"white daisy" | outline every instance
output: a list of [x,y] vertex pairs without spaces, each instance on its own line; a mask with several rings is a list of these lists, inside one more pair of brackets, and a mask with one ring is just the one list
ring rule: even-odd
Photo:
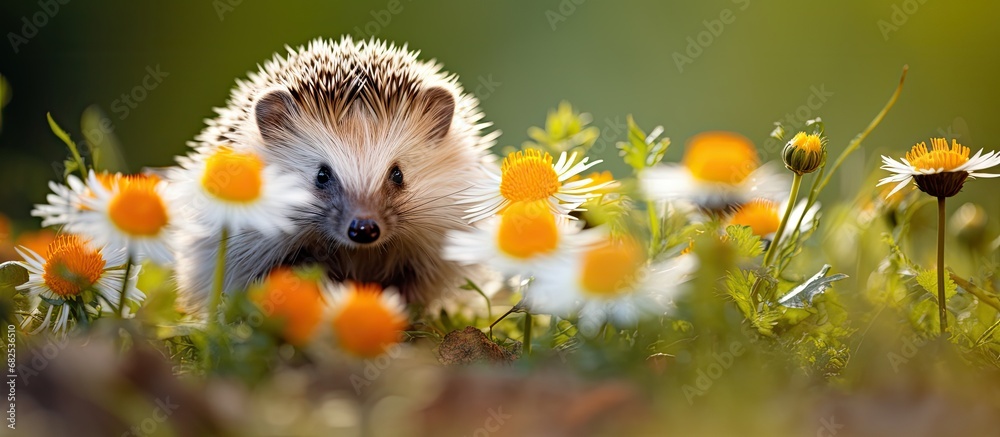
[[385,353],[387,349],[402,341],[403,332],[409,321],[403,300],[394,288],[384,289],[376,284],[343,283],[338,285],[332,294],[330,301],[331,314],[330,319],[335,339],[340,349],[354,356],[364,358],[374,358]]
[[759,197],[778,201],[787,196],[790,185],[788,177],[779,166],[770,164],[760,165],[757,152],[751,141],[738,134],[727,132],[707,132],[695,136],[689,141],[681,163],[658,166],[644,171],[640,176],[640,184],[647,197],[652,200],[688,201],[708,211],[723,211]]
[[593,242],[596,234],[589,231],[579,232],[582,224],[552,212],[544,200],[511,202],[501,215],[492,217],[476,224],[476,228],[470,231],[450,231],[443,250],[443,258],[466,265],[485,264],[506,276],[529,275],[535,270],[540,260],[564,254],[568,248]]
[[[34,333],[51,326],[54,332],[63,333],[69,328],[71,316],[76,318],[78,313],[73,313],[73,307],[80,304],[89,315],[96,315],[98,304],[101,312],[113,314],[120,309],[121,290],[124,286],[127,257],[124,248],[112,249],[107,247],[97,249],[81,236],[61,233],[49,246],[45,258],[25,246],[17,249],[24,260],[22,264],[29,273],[29,280],[16,288],[25,292],[29,299],[38,301],[38,306],[34,308],[31,316],[24,319],[21,326],[28,327],[34,320],[41,319]],[[125,296],[128,301],[121,308],[121,315],[126,317],[131,314],[130,305],[142,303],[146,296],[135,287],[141,266],[133,265],[130,270]]]
[[585,157],[577,163],[577,154],[568,155],[564,151],[557,162],[553,165],[551,154],[532,149],[510,153],[503,161],[498,171],[483,169],[489,176],[487,181],[473,186],[467,193],[461,203],[475,203],[473,207],[467,210],[468,214],[465,218],[473,222],[487,218],[502,211],[512,202],[546,200],[553,212],[565,215],[576,209],[606,184],[592,184],[591,179],[568,180],[603,161],[599,160],[591,162]]
[[697,266],[696,258],[690,255],[682,255],[667,261],[649,265],[641,247],[631,237],[614,242],[607,240],[579,252],[574,257],[562,258],[547,264],[535,274],[535,279],[526,293],[525,301],[533,311],[563,316],[577,311],[578,327],[584,335],[592,336],[598,333],[603,325],[609,321],[619,327],[635,326],[643,317],[665,315],[671,308],[673,298],[680,293],[682,283],[686,281]]
[[[735,225],[749,226],[754,234],[765,240],[773,240],[780,223],[781,217],[788,205],[788,199],[780,204],[770,200],[759,198],[740,206],[729,219],[729,223]],[[793,226],[801,221],[798,229],[801,234],[813,228],[815,220],[819,217],[820,203],[816,202],[806,211],[807,200],[803,199],[794,206],[789,217],[789,225],[785,229],[779,241],[784,241],[792,235],[797,229]]]
[[311,199],[309,192],[301,186],[295,176],[281,172],[279,168],[267,165],[257,154],[246,151],[239,151],[227,146],[221,146],[196,157],[179,157],[178,162],[182,165],[170,173],[171,187],[171,202],[178,211],[185,211],[184,216],[213,230],[225,229],[234,233],[252,229],[269,236],[292,228],[291,211],[297,210]]
[[166,183],[153,175],[98,175],[91,170],[86,186],[86,194],[77,196],[83,208],[64,226],[66,231],[90,237],[96,246],[108,246],[112,248],[127,248],[127,255],[134,261],[150,260],[159,264],[170,264],[173,259],[168,236],[172,215],[164,196],[167,188]]
[[54,225],[64,225],[73,221],[79,212],[84,209],[81,199],[89,192],[84,182],[74,174],[67,177],[67,185],[60,184],[53,181],[48,182],[52,192],[45,197],[48,204],[41,204],[35,205],[35,209],[31,211],[31,216],[42,217],[42,228]]
[[922,191],[936,197],[952,197],[960,191],[967,177],[991,178],[1000,177],[1000,174],[981,173],[977,171],[1000,165],[1000,153],[992,151],[983,155],[983,148],[970,158],[970,149],[953,140],[950,149],[945,138],[931,138],[932,148],[928,150],[926,143],[922,142],[912,147],[905,157],[898,160],[882,155],[883,166],[880,168],[895,174],[881,179],[877,186],[892,183],[897,184],[887,196],[891,196],[909,184],[912,179]]

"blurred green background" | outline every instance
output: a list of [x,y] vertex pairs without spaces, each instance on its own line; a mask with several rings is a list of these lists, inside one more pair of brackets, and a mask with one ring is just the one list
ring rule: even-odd
[[[564,99],[592,115],[603,136],[596,146],[605,159],[615,157],[614,142],[624,138],[624,116],[631,113],[646,131],[661,123],[675,143],[666,160],[677,160],[687,137],[704,130],[721,129],[742,132],[762,146],[775,120],[823,116],[834,156],[877,113],[894,88],[904,63],[912,68],[901,100],[859,153],[849,160],[828,196],[850,199],[860,190],[873,191],[865,180],[877,165],[878,153],[900,154],[912,144],[932,136],[955,137],[972,148],[997,148],[1000,84],[997,80],[1000,1],[887,0],[784,2],[756,0],[637,2],[589,0],[497,2],[384,0],[365,2],[272,2],[245,0],[130,2],[4,1],[0,13],[6,44],[0,48],[0,74],[6,76],[14,94],[4,110],[0,146],[0,210],[24,230],[38,225],[28,214],[31,204],[45,200],[46,181],[57,177],[67,150],[49,130],[44,114],[48,111],[78,140],[82,138],[79,120],[85,108],[97,104],[107,115],[131,169],[169,165],[226,99],[233,83],[286,45],[298,46],[315,37],[372,36],[408,45],[459,75],[466,89],[479,95],[488,120],[504,132],[499,145],[521,144],[528,126],[543,124],[546,112]],[[953,207],[977,198],[993,218],[999,213],[995,183],[970,183]],[[167,74],[126,113],[119,97],[134,90],[156,68]],[[825,99],[810,98],[816,89],[826,91]],[[609,167],[621,177],[623,168],[616,163]]]

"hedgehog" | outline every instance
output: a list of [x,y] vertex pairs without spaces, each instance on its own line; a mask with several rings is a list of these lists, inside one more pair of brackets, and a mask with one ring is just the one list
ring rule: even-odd
[[[294,212],[291,231],[270,236],[256,232],[245,232],[229,237],[224,285],[226,291],[243,290],[277,266],[310,264],[320,266],[331,280],[373,283],[395,288],[410,303],[427,303],[462,284],[470,269],[440,257],[447,231],[469,227],[457,196],[485,174],[481,169],[498,132],[488,133],[477,98],[463,91],[455,75],[444,72],[437,62],[418,60],[418,52],[374,39],[356,42],[347,36],[339,41],[318,39],[274,57],[235,85],[225,108],[215,108],[217,115],[191,143],[193,160],[222,146],[237,145],[256,151],[267,163],[297,177],[313,196],[308,206]],[[176,272],[182,306],[191,310],[203,308],[214,276],[214,261],[218,248],[218,234],[192,222],[175,241],[177,255]],[[181,220],[197,220],[193,214]]]

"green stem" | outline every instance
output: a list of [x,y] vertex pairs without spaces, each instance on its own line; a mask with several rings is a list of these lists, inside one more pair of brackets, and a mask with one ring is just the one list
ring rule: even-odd
[[224,289],[225,269],[225,263],[228,239],[228,229],[224,226],[221,232],[214,279],[210,297],[208,311],[206,348],[204,352],[204,363],[206,371],[210,370],[213,366],[213,352],[217,347],[221,348],[221,345],[224,340],[220,332],[221,330],[219,312],[219,308],[221,305]]
[[525,356],[530,355],[531,351],[532,325],[532,317],[530,313],[526,312],[525,311],[525,315],[523,331],[523,353]]
[[660,242],[660,220],[656,213],[655,202],[651,201],[646,201],[650,224],[651,238],[652,243],[650,248],[651,254],[655,254],[658,249]]
[[221,303],[224,290],[225,268],[225,262],[227,247],[228,233],[228,229],[223,226],[220,239],[216,263],[215,274],[211,296],[208,309],[209,324],[210,328],[213,333],[219,322],[218,309]]
[[835,162],[832,168],[817,188],[817,193],[823,189],[830,181],[835,172],[850,154],[860,147],[861,144],[867,137],[881,122],[900,96],[902,89],[908,70],[908,65],[904,65],[902,74],[896,89],[884,107],[876,116],[865,129],[854,138],[851,141]]
[[781,237],[787,225],[801,186],[802,178],[802,174],[794,173],[791,190],[787,204],[786,209],[777,229],[775,235],[766,252],[764,257],[762,266],[766,268],[770,265],[771,258],[780,242]]
[[945,225],[945,209],[946,197],[938,197],[938,224],[937,247],[937,279],[938,297],[940,321],[940,332],[943,337],[947,332],[947,302],[945,293],[944,264],[944,247]]
[[122,287],[120,291],[120,300],[118,310],[118,317],[124,319],[124,310],[126,303],[127,292],[129,283],[129,276],[131,273],[132,261],[132,257],[130,253],[126,259],[126,263],[125,267],[124,278]]

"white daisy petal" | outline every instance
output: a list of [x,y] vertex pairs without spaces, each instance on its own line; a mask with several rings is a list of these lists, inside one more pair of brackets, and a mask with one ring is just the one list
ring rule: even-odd
[[[570,181],[574,177],[600,163],[601,160],[591,161],[585,157],[578,162],[576,153],[562,152],[554,164],[551,155],[532,149],[509,154],[499,169],[482,167],[489,179],[478,182],[461,196],[458,203],[471,205],[463,218],[472,223],[489,218],[505,209],[514,201],[533,201],[548,199],[554,213],[567,214],[577,209],[598,191],[607,187],[609,183],[595,184],[588,178]],[[510,178],[508,183],[512,184],[501,190],[506,176]],[[545,166],[550,166],[551,170],[545,170]]]
[[[140,266],[132,266],[127,286],[125,284],[124,264],[115,264],[124,259],[123,250],[99,248],[82,236],[60,233],[49,248],[49,257],[59,257],[62,268],[51,271],[47,268],[49,260],[43,258],[26,248],[20,248],[19,252],[28,261],[21,264],[28,270],[28,281],[16,288],[24,293],[32,303],[28,314],[21,322],[22,329],[27,329],[38,320],[38,325],[32,332],[38,332],[50,328],[57,334],[63,334],[77,323],[77,314],[71,309],[71,305],[85,305],[86,312],[91,316],[97,316],[96,304],[106,313],[112,315],[120,306],[122,287],[126,288],[125,295],[129,305],[142,303],[146,296],[136,288]],[[84,302],[80,300],[86,290],[93,290],[97,302]],[[81,270],[61,273],[69,265],[82,265]],[[93,278],[87,286],[80,284],[81,278]],[[75,258],[81,262],[67,264],[65,260]],[[63,274],[70,275],[72,279],[61,279]]]

